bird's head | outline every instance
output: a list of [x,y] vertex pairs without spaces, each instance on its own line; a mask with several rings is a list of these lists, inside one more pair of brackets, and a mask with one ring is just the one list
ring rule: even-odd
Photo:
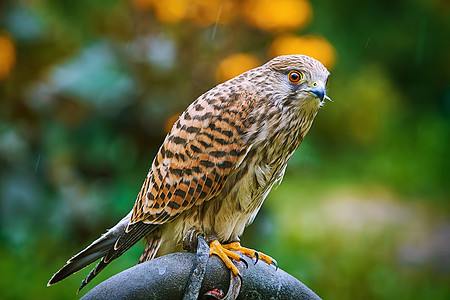
[[277,57],[273,59],[261,67],[266,75],[264,79],[266,88],[268,89],[265,93],[271,95],[271,100],[286,106],[294,106],[306,108],[316,109],[322,105],[325,99],[331,100],[326,94],[326,87],[329,71],[324,67],[322,63],[306,55],[286,55]]

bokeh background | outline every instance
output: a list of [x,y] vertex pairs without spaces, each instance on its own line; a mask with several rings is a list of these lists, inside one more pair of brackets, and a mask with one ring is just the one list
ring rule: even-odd
[[[154,155],[168,130],[184,108],[198,96],[215,85],[281,54],[304,53],[321,60],[331,71],[328,93],[332,99],[319,113],[307,138],[291,160],[282,185],[270,194],[256,220],[246,231],[242,242],[276,258],[280,267],[298,278],[325,299],[450,299],[450,293],[450,41],[450,4],[444,0],[370,0],[366,1],[250,0],[241,1],[197,0],[131,0],[127,1],[87,0],[5,0],[0,6],[0,299],[73,299],[79,283],[88,273],[87,269],[50,288],[45,287],[48,279],[69,258],[118,221],[131,207]],[[107,268],[86,289],[135,264],[143,247],[140,243]]]

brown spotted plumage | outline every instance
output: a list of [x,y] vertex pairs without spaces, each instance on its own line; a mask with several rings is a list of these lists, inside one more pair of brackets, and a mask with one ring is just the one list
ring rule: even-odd
[[149,172],[133,209],[130,224],[141,222],[155,224],[162,224],[171,220],[194,205],[200,205],[204,202],[216,196],[226,182],[227,176],[234,167],[244,156],[248,147],[244,142],[243,136],[250,126],[247,118],[253,107],[254,100],[247,92],[240,95],[234,95],[229,98],[209,99],[203,96],[194,102],[183,114],[175,124],[171,132],[166,138],[157,155]]
[[[279,56],[264,65],[249,71],[215,87],[201,96],[191,104],[176,122],[157,153],[132,210],[119,223],[81,252],[69,260],[66,265],[50,279],[49,285],[58,282],[98,259],[103,258],[82,283],[80,289],[99,273],[107,264],[122,254],[142,238],[145,238],[146,247],[139,262],[179,250],[184,236],[192,229],[204,234],[211,247],[211,253],[219,256],[236,276],[238,271],[228,258],[239,259],[230,250],[254,257],[256,251],[239,246],[239,237],[247,225],[252,222],[269,191],[275,183],[281,181],[288,161],[307,133],[320,106],[326,98],[325,87],[329,73],[321,63],[309,57],[301,55]],[[274,260],[260,253],[259,257],[270,263]]]

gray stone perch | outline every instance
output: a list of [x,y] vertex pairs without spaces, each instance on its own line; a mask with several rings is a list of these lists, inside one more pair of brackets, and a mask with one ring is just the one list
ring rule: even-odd
[[[260,261],[255,264],[249,257],[244,257],[246,264],[241,263],[237,264],[242,276],[242,286],[239,277],[232,276],[230,281],[230,272],[216,255],[209,257],[209,247],[200,235],[197,250],[197,254],[192,252],[181,252],[167,255],[132,267],[102,282],[87,293],[81,300],[104,299],[131,299],[135,300],[144,299],[182,299],[186,300],[201,299],[298,299],[305,300],[320,299],[317,295],[297,279],[280,269],[276,270],[275,266]],[[224,297],[216,296],[223,291]]]

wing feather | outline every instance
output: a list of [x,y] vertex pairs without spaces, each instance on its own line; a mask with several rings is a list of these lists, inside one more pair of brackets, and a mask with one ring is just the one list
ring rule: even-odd
[[157,154],[133,209],[130,225],[139,222],[150,224],[162,224],[171,220],[184,211],[211,199],[218,194],[226,183],[227,175],[243,160],[250,146],[246,143],[246,134],[250,126],[248,119],[249,115],[253,109],[255,100],[252,94],[245,92],[227,97],[217,97],[212,101],[213,94],[205,94],[191,104],[174,125]]

